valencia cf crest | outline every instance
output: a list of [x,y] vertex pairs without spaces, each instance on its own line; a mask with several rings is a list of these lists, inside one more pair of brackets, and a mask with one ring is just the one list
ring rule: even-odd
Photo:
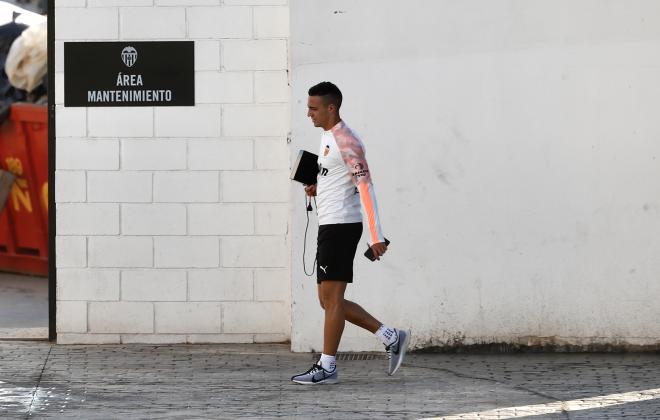
[[122,60],[127,67],[132,67],[135,63],[137,60],[137,51],[134,47],[130,46],[128,46],[123,49],[121,54]]

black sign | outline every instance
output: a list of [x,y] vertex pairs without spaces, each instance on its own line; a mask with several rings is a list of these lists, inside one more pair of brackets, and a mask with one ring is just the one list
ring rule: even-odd
[[195,106],[194,89],[194,41],[177,41],[175,42],[64,42],[64,71],[65,107],[122,106]]

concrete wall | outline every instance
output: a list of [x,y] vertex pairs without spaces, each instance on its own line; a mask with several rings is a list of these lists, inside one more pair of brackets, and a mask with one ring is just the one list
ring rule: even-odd
[[[288,47],[289,17],[287,0],[57,0],[56,5],[56,101],[57,321],[58,343],[203,342],[251,342],[288,340],[290,333],[289,192],[287,136],[289,129]],[[152,40],[195,40],[196,107],[63,108],[63,42],[68,41],[147,41]]]
[[[373,264],[358,255],[355,281],[348,294],[384,322],[412,330],[414,347],[505,341],[509,343],[640,344],[659,343],[660,249],[660,125],[656,115],[660,105],[660,4],[653,0],[527,1],[399,1],[385,0],[345,1],[291,0],[292,102],[293,149],[317,149],[320,133],[306,118],[306,88],[322,80],[335,81],[345,94],[342,116],[365,140],[385,235],[393,242],[383,262]],[[303,198],[299,187],[293,187],[292,260],[292,346],[294,350],[321,349],[322,314],[317,302],[315,281],[302,275]],[[381,349],[376,338],[349,326],[340,350]],[[313,258],[315,231],[311,231],[308,266]]]

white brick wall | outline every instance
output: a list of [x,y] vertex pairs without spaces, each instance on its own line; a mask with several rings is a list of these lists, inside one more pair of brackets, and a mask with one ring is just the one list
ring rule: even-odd
[[217,238],[213,237],[154,237],[155,267],[180,267],[184,268],[203,267],[219,267],[219,242]]
[[172,139],[166,142],[158,140],[143,139],[121,140],[121,165],[122,169],[131,170],[173,170],[186,169],[186,152],[187,144],[185,140],[180,140]]
[[208,172],[178,171],[176,172],[158,172],[154,174],[154,201],[159,202],[214,202],[218,201],[219,195],[219,181],[217,172]]
[[220,70],[220,57],[221,53],[220,46],[220,41],[210,40],[195,40],[195,67],[196,71],[213,70]]
[[253,101],[253,79],[252,74],[245,72],[229,72],[210,71],[196,73],[195,88],[195,97],[196,103],[249,103]]
[[249,170],[253,168],[253,141],[246,139],[239,139],[237,140],[191,140],[189,143],[189,168],[195,170]]
[[87,122],[87,116],[86,109],[82,108],[66,108],[57,106],[56,111],[56,130],[58,138],[75,137],[85,136],[87,132],[86,126]]
[[288,132],[288,117],[289,113],[287,105],[227,105],[223,107],[223,134],[229,136],[286,136]]
[[281,302],[228,302],[223,304],[223,331],[229,333],[246,333],[250,332],[266,334],[282,334],[288,332],[289,328],[289,324],[287,321],[289,311],[287,306]]
[[257,38],[286,38],[289,34],[289,7],[258,7],[254,9],[254,22],[255,34]]
[[193,344],[203,344],[212,343],[216,344],[237,343],[251,343],[255,342],[255,335],[251,334],[193,334],[187,336],[187,342]]
[[96,235],[115,235],[119,234],[119,204],[103,204],[81,203],[70,204],[58,203],[56,206],[56,221],[59,235],[83,235],[87,234]]
[[186,37],[186,12],[184,8],[163,8],[141,7],[132,7],[128,8],[120,8],[120,23],[121,39],[131,40],[138,39],[182,39]]
[[219,137],[221,134],[221,107],[218,105],[197,105],[194,107],[159,107],[155,108],[155,135],[158,137]]
[[212,302],[179,302],[175,303],[155,303],[156,314],[155,321],[157,333],[221,333],[221,303]]
[[119,271],[115,270],[93,269],[59,269],[57,272],[57,295],[58,299],[70,301],[118,301],[120,296],[119,277]]
[[229,5],[286,5],[289,0],[224,0],[224,4]]
[[187,342],[187,335],[167,334],[121,334],[118,338],[123,344],[135,344],[139,343],[142,344],[146,343],[153,344],[175,344],[180,343],[182,344]]
[[158,6],[216,6],[221,4],[221,0],[155,0],[155,4]]
[[55,14],[56,25],[55,32],[55,36],[57,40],[78,40],[82,39],[97,40],[113,40],[117,39],[119,34],[118,23],[119,14],[117,8],[106,7],[102,8],[62,8],[56,7]]
[[282,236],[253,236],[251,237],[231,237],[223,238],[222,243],[222,261],[224,266],[229,267],[287,267],[287,262],[288,249]]
[[[64,68],[64,62],[63,64],[64,54],[64,41],[60,41],[56,40],[55,43],[55,72],[63,72]],[[80,109],[83,113],[87,110],[83,109]],[[59,129],[57,135],[60,136]],[[57,37],[56,35],[56,39],[60,39]]]
[[87,0],[58,0],[57,3],[57,7],[61,8],[66,7],[85,7],[86,3]]
[[[94,7],[100,7],[123,6],[150,6],[153,4],[153,0],[87,0],[87,6],[91,8]],[[59,8],[59,0],[57,0],[57,5]]]
[[259,204],[255,206],[255,231],[257,234],[270,235],[285,235],[289,216],[289,204]]
[[193,204],[189,206],[189,218],[190,234],[195,235],[250,235],[255,233],[255,226],[254,209],[252,205],[246,204]]
[[58,169],[83,170],[114,170],[119,169],[119,142],[116,140],[109,140],[96,139],[92,140],[78,139],[61,139],[56,142],[56,148],[58,152],[56,155],[56,165]]
[[95,345],[106,344],[115,344],[120,343],[120,334],[97,334],[99,333],[91,334],[63,333],[59,333],[57,337],[57,344],[91,344]]
[[86,173],[83,171],[69,171],[57,170],[55,175],[56,179],[55,185],[56,191],[56,196],[59,197],[62,202],[81,202],[86,200]]
[[121,299],[127,301],[185,301],[187,294],[187,281],[186,270],[166,270],[147,269],[143,270],[124,270],[121,274]]
[[255,97],[256,101],[262,103],[279,102],[279,103],[288,101],[289,94],[287,73],[284,71],[259,71],[255,73]]
[[138,237],[92,236],[88,238],[89,255],[88,262],[90,267],[153,267],[153,239],[150,237]]
[[121,207],[121,233],[125,235],[185,235],[187,230],[186,225],[186,207],[182,204],[123,204]]
[[251,270],[224,270],[195,270],[189,272],[189,286],[190,300],[195,301],[248,301],[253,300],[254,296],[253,274]]
[[64,75],[65,74],[56,72],[55,77],[55,105],[59,105],[63,104],[64,100]]
[[252,8],[246,7],[198,7],[188,9],[188,24],[189,36],[193,38],[210,38],[214,39],[227,38],[236,38],[243,39],[252,37]]
[[268,138],[255,140],[255,169],[289,169],[289,148],[286,141],[286,138],[276,139],[266,139]]
[[93,107],[88,109],[88,137],[152,137],[154,132],[153,113],[153,108],[115,107]]
[[83,333],[87,332],[87,302],[81,301],[66,301],[60,298],[58,298],[56,314],[57,318],[57,325],[56,329],[57,333],[67,332],[76,333]]
[[229,40],[223,42],[223,54],[222,58],[223,67],[228,70],[285,70],[287,67],[287,55],[286,41],[282,40]]
[[289,274],[288,270],[282,269],[262,269],[254,271],[254,288],[255,300],[260,301],[286,301],[288,297],[289,291],[287,285],[289,278]]
[[87,267],[87,237],[59,236],[56,239],[56,263],[57,267]]
[[288,171],[237,171],[223,173],[221,184],[223,199],[228,202],[287,202],[289,197],[289,191],[290,183]]
[[101,333],[120,333],[128,331],[136,333],[150,333],[154,331],[154,303],[130,302],[90,302],[88,309],[88,326],[90,331]]
[[[290,332],[290,298],[288,230],[289,105],[288,56],[289,11],[286,0],[255,1],[215,0],[64,0],[56,2],[56,195],[57,315],[58,343],[246,343],[288,340]],[[195,42],[195,107],[114,107],[64,108],[63,44],[69,41],[191,40]]]
[[87,193],[88,201],[93,202],[150,202],[152,199],[152,174],[147,172],[123,171],[102,172],[100,171],[90,171],[87,175]]

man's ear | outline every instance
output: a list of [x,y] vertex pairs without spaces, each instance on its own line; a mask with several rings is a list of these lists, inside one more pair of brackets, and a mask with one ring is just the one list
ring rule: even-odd
[[335,104],[334,103],[330,103],[327,108],[330,113],[335,113],[337,110],[337,108]]

